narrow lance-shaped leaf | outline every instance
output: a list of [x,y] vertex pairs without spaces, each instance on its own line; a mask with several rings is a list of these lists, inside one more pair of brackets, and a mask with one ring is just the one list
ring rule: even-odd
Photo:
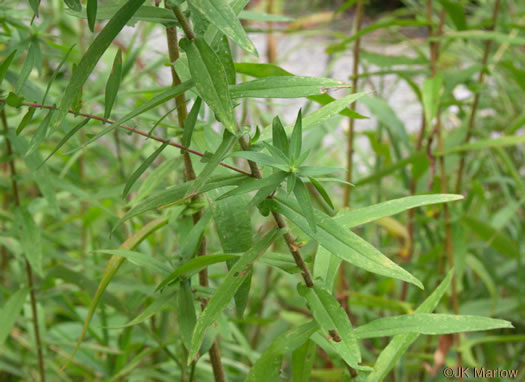
[[94,32],[94,28],[96,21],[98,2],[98,0],[87,0],[87,5],[86,10],[88,22],[89,29],[93,32]]
[[186,52],[188,59],[190,71],[196,87],[203,99],[216,115],[219,121],[233,134],[237,134],[237,128],[229,88],[227,76],[223,66],[216,54],[204,40],[199,37],[194,40],[182,39],[180,43],[182,49]]
[[193,106],[184,124],[182,143],[182,145],[186,147],[190,147],[191,143],[192,134],[197,121],[202,102],[202,99],[198,96]]
[[169,144],[169,140],[167,140],[156,150],[142,163],[140,167],[135,170],[128,180],[124,188],[122,196],[124,199],[128,194],[132,187],[140,176],[150,167],[153,162]]
[[29,292],[29,288],[21,288],[14,293],[7,301],[1,309],[0,307],[0,317],[2,324],[0,327],[0,346],[4,346],[3,345],[9,334],[11,329],[14,325]]
[[[120,267],[125,261],[124,257],[117,255],[113,255],[110,259],[107,264],[96,292],[90,304],[87,316],[84,322],[80,336],[76,343],[71,355],[61,370],[65,369],[73,359],[87,331],[90,322],[95,312],[97,306],[104,292]],[[158,229],[167,224],[168,220],[167,218],[163,218],[152,221],[146,225],[136,233],[127,239],[119,248],[125,250],[134,250],[141,242]]]
[[303,209],[296,202],[283,196],[280,196],[274,200],[269,200],[265,202],[274,210],[282,214],[296,225],[304,232],[313,239],[317,241],[334,255],[348,262],[364,269],[370,272],[406,281],[422,288],[424,287],[419,280],[385,256],[369,243],[357,235],[340,225],[336,221],[320,211],[314,210],[317,226],[317,231],[313,232],[305,217],[301,215]]
[[20,73],[16,82],[15,91],[16,95],[19,95],[30,74],[33,69],[36,62],[37,52],[38,47],[37,46],[38,42],[33,42],[30,46],[26,57]]
[[198,176],[189,192],[186,196],[197,194],[209,179],[213,172],[218,166],[222,160],[226,157],[234,145],[236,141],[236,137],[225,130],[224,133],[222,142],[210,159],[204,168]]
[[193,81],[186,81],[175,87],[171,88],[160,94],[154,97],[150,100],[127,114],[126,115],[105,128],[77,149],[72,151],[73,152],[80,150],[107,134],[119,126],[136,117],[176,97],[193,87]]
[[[396,335],[382,352],[381,352],[376,361],[372,372],[368,377],[366,381],[369,382],[378,382],[382,380],[395,365],[396,363],[409,347],[417,338],[420,335],[417,333]],[[416,309],[415,313],[430,313],[435,309],[442,297],[448,289],[454,273],[453,268],[441,283],[425,301]]]
[[336,222],[348,228],[352,228],[359,225],[365,224],[384,217],[391,216],[416,207],[427,205],[450,202],[463,199],[463,195],[447,194],[434,194],[430,195],[419,195],[390,200],[370,206],[357,209],[343,213],[335,218]]
[[75,45],[72,45],[68,50],[63,58],[57,67],[54,71],[52,76],[48,83],[47,87],[41,102],[44,105],[51,86],[59,73],[61,69],[67,60]]
[[271,344],[261,355],[254,364],[246,377],[245,382],[272,381],[279,380],[279,376],[282,365],[283,356],[288,353],[292,352],[306,342],[319,328],[318,324],[314,321],[311,321],[289,330],[283,334],[278,336]]
[[239,195],[256,190],[259,190],[263,188],[270,187],[274,189],[280,185],[282,181],[286,178],[287,174],[282,171],[277,171],[277,172],[267,177],[261,179],[257,179],[251,180],[236,188],[225,193],[218,198],[217,197],[217,201],[237,195]]
[[192,334],[196,323],[196,315],[191,285],[191,280],[183,280],[180,284],[180,288],[177,295],[177,305],[178,309],[177,316],[184,346],[189,349],[191,345]]
[[39,168],[61,148],[71,137],[83,127],[90,121],[90,118],[84,118],[83,120],[65,134],[64,136],[54,149],[38,167]]
[[430,79],[425,79],[423,87],[423,100],[424,112],[427,125],[430,126],[432,125],[432,121],[437,114],[438,109],[440,100],[440,94],[443,83],[443,76],[440,74]]
[[243,49],[249,53],[258,56],[256,48],[249,39],[234,11],[230,6],[226,0],[188,0],[191,5],[195,9],[218,29]]
[[283,152],[283,153],[288,154],[289,152],[289,141],[281,121],[277,115],[273,120],[272,127],[272,135],[273,145]]
[[479,316],[442,314],[420,313],[380,318],[354,329],[355,336],[360,339],[373,338],[387,336],[394,336],[399,334],[416,333],[430,335],[439,335],[464,332],[479,331],[503,328],[513,328],[512,324],[508,321]]
[[295,185],[293,189],[294,194],[299,204],[302,208],[303,213],[309,225],[313,232],[316,232],[316,225],[314,211],[307,187],[305,185],[299,177],[296,177]]
[[157,286],[156,291],[163,289],[166,286],[172,283],[177,281],[181,276],[186,275],[188,277],[197,272],[211,265],[236,259],[239,256],[227,254],[221,254],[219,255],[213,255],[199,256],[192,259],[188,261],[178,268],[168,276]]
[[14,51],[9,54],[9,55],[3,62],[0,66],[0,84],[1,86],[4,79],[8,69],[15,56],[17,52],[15,49]]
[[119,49],[114,59],[112,69],[106,85],[105,94],[105,103],[104,118],[109,118],[112,109],[119,89],[122,75],[122,53],[121,49]]
[[55,111],[55,108],[49,110],[46,116],[39,126],[36,132],[31,141],[30,146],[28,150],[24,156],[29,156],[35,152],[46,137],[49,125],[52,117]]
[[[222,249],[226,253],[243,253],[249,250],[253,244],[253,232],[251,220],[250,209],[245,207],[248,203],[248,197],[245,195],[239,195],[225,200],[217,201],[211,205],[216,228],[221,244]],[[238,316],[242,317],[247,304],[251,283],[251,277],[248,277],[240,287],[234,297]],[[232,267],[237,260],[236,259],[227,261],[228,270]]]
[[233,297],[238,289],[251,272],[252,263],[263,253],[264,253],[277,237],[281,230],[273,230],[267,234],[237,261],[228,273],[226,277],[223,281],[217,288],[215,293],[209,301],[206,307],[200,316],[196,324],[192,337],[191,345],[188,358],[188,365],[192,362],[202,343],[206,330],[214,323],[218,316]]
[[324,78],[289,76],[287,77],[280,76],[276,77],[267,77],[237,84],[230,87],[230,90],[232,98],[299,98],[322,94],[329,88],[336,88],[344,86],[343,82],[336,80]]
[[36,108],[29,107],[28,111],[26,113],[22,119],[16,130],[16,135],[19,135],[32,120],[34,114],[36,110]]
[[320,326],[323,334],[330,342],[336,350],[341,358],[351,366],[357,368],[361,368],[358,364],[361,360],[361,355],[356,337],[353,333],[353,330],[347,314],[332,294],[318,283],[316,283],[313,288],[309,288],[301,284],[298,287],[299,292],[307,301],[313,314],[315,319]]
[[322,184],[312,177],[308,177],[311,183],[319,193],[321,196],[330,207],[330,208],[334,209],[334,206],[327,192],[322,185]]
[[302,149],[302,112],[303,111],[299,110],[296,121],[290,140],[289,156],[294,162],[300,156]]
[[24,207],[21,206],[16,209],[15,216],[15,224],[25,257],[29,262],[34,271],[38,273],[39,276],[43,276],[43,269],[42,262],[43,258],[42,249],[41,236],[39,227],[37,226],[28,210]]
[[99,33],[82,58],[67,87],[58,108],[55,126],[59,126],[65,117],[73,103],[76,97],[80,92],[85,82],[95,67],[102,55],[137,10],[141,7],[145,0],[128,0],[118,11],[106,25],[103,30]]

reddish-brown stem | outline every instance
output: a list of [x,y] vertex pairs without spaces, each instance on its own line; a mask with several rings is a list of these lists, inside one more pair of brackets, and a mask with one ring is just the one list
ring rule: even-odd
[[[168,142],[169,145],[175,147],[191,154],[198,155],[196,156],[204,157],[204,154],[198,151],[191,149],[179,144],[172,142],[168,139],[164,139],[159,137],[154,136],[145,132],[122,124],[117,127],[122,128],[131,132],[159,142],[164,143]],[[99,121],[110,124],[114,124],[114,121],[95,115],[86,113],[76,113],[72,110],[69,110],[68,113],[81,116]],[[220,165],[224,167],[250,177],[253,175],[251,173],[225,163],[221,162]],[[21,105],[37,108],[52,109],[53,106],[25,102]],[[0,103],[6,103],[5,98],[0,98]]]
[[[166,31],[173,87],[180,85],[181,81],[173,66],[180,56],[179,52],[177,32],[175,27],[167,27]],[[214,376],[215,382],[225,382],[226,379],[217,340],[215,340],[208,352]],[[180,127],[184,128],[185,122],[187,118],[186,99],[184,93],[176,97],[177,115]],[[187,20],[178,7],[173,7],[172,9],[187,36],[190,40],[195,38]],[[189,181],[197,179],[195,173],[189,153],[185,150],[184,155],[184,163],[186,178]],[[209,287],[208,271],[206,267],[199,272],[199,284],[205,287]],[[197,256],[206,256],[206,239],[203,235],[198,251]],[[194,226],[199,222],[202,216],[202,211],[198,210],[192,216]],[[201,305],[203,311],[207,304],[207,300],[203,299]],[[192,197],[192,201],[197,201],[201,198],[197,195]]]
[[[465,144],[469,142],[473,132],[475,120],[480,98],[480,92],[476,92],[473,103],[468,123],[467,131],[464,142]],[[478,83],[481,86],[485,81],[485,72],[487,65],[491,47],[491,40],[486,40],[484,50],[482,61],[482,68],[479,74]],[[460,193],[462,188],[463,178],[466,156],[466,152],[462,152],[460,155],[460,161],[455,190],[456,193]],[[501,0],[496,0],[494,6],[492,16],[492,21],[489,30],[494,30],[496,25],[501,5]]]
[[[347,139],[347,166],[345,178],[347,182],[352,182],[353,158],[354,147],[353,149],[355,118],[349,118],[349,127]],[[353,93],[357,92],[359,68],[360,48],[361,40],[359,36],[354,42],[353,53],[352,82],[352,91]],[[354,26],[354,33],[358,33],[361,28],[363,17],[363,0],[358,0],[355,13]],[[351,186],[345,183],[343,207],[348,207],[350,202],[350,196]],[[355,111],[356,107],[356,103],[355,102],[350,105],[351,110]]]
[[[25,258],[25,268],[28,284],[30,296],[30,301],[32,313],[32,323],[35,336],[40,377],[40,382],[45,382],[46,379],[45,374],[42,345],[40,334],[37,308],[36,301],[36,297],[34,289],[32,269],[29,261]],[[2,122],[4,129],[7,154],[9,159],[9,163],[11,182],[14,201],[17,208],[20,207],[20,201],[19,190],[16,178],[17,176],[15,161],[9,137],[7,118],[3,107],[0,113]]]
[[[448,262],[449,268],[454,268],[454,258],[452,242],[452,236],[450,216],[450,212],[446,202],[443,207],[443,214],[445,229],[445,251]],[[443,152],[443,142],[441,116],[441,109],[439,106],[436,116],[435,126],[429,138],[429,145],[434,134],[437,134],[437,144],[439,152]],[[439,41],[431,41],[431,65],[432,77],[436,76],[438,72],[438,65],[440,53],[440,45]],[[447,193],[447,179],[444,156],[439,156],[441,193]],[[454,274],[451,282],[452,296],[452,302],[454,313],[459,315],[459,308],[458,295],[456,285],[456,278]],[[444,9],[440,14],[440,19],[438,29],[435,35],[438,36],[442,35],[446,14]],[[432,0],[427,0],[427,10],[430,24],[432,24]],[[457,354],[458,360],[458,366],[462,367],[462,359],[461,354],[458,350]],[[457,350],[460,345],[460,339],[459,335],[455,335],[456,344]]]

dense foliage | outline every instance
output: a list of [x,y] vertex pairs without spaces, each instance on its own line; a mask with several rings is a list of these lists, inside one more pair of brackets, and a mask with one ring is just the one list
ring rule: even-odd
[[[443,367],[518,370],[524,360],[525,275],[521,253],[525,228],[522,205],[525,200],[523,130],[525,123],[525,4],[519,0],[439,1],[407,0],[377,17],[378,2],[373,2],[372,18],[366,17],[366,0],[328,1],[318,13],[314,6],[296,18],[281,15],[294,9],[284,1],[216,0],[84,0],[5,0],[0,3],[0,115],[2,132],[0,270],[0,381],[380,381],[428,381],[443,378]],[[283,50],[278,40],[295,39],[311,44],[320,35],[329,61],[325,77],[313,77],[278,66],[295,48]],[[350,78],[332,68],[350,55],[352,62]],[[398,117],[411,102],[418,112],[416,121]],[[394,103],[390,91],[400,88],[411,95],[393,93],[403,101]],[[400,53],[386,53],[389,47],[401,47]]]

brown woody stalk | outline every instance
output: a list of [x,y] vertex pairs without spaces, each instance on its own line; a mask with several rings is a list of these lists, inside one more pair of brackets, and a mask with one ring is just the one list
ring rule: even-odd
[[[176,27],[168,27],[166,30],[173,87],[180,85],[181,81],[175,70],[174,65],[179,58],[179,51]],[[208,351],[213,371],[215,382],[225,382],[226,380],[221,358],[220,351],[217,340],[215,340]],[[180,127],[184,129],[184,124],[187,118],[186,100],[184,93],[176,97],[177,115]],[[186,177],[188,181],[197,179],[193,168],[191,158],[186,150],[183,155]],[[178,18],[183,15],[178,7],[173,7],[173,12],[179,20],[182,27],[186,35],[190,39],[194,39],[195,37],[186,18],[182,21]],[[199,284],[205,287],[209,287],[208,271],[206,267],[199,272]],[[203,235],[198,251],[197,256],[206,256],[206,239]],[[194,225],[198,223],[202,216],[202,211],[198,210],[192,217]],[[201,304],[203,311],[206,306],[208,300],[203,300]],[[197,201],[201,198],[197,195],[192,197],[192,201]]]
[[[33,282],[33,275],[31,266],[27,259],[25,259],[25,265],[26,273],[30,295],[30,299],[32,314],[32,320],[37,348],[37,353],[40,377],[40,382],[45,382],[46,379],[45,374],[42,345],[40,334],[37,308],[36,303],[36,299]],[[9,164],[13,196],[16,208],[20,208],[20,199],[18,185],[16,180],[17,176],[16,167],[10,140],[9,135],[7,119],[4,107],[2,107],[1,114],[1,118],[4,129],[7,153],[9,160]]]
[[[454,267],[454,260],[450,214],[448,204],[443,204],[443,215],[445,227],[445,250],[450,270]],[[443,142],[441,116],[441,106],[438,107],[435,126],[429,137],[429,145],[431,144],[432,136],[436,133],[437,139],[438,151],[443,152]],[[431,65],[432,77],[436,77],[438,70],[438,66],[440,51],[440,45],[439,41],[431,41]],[[441,193],[447,194],[447,179],[444,156],[439,156]],[[455,273],[451,281],[452,287],[452,302],[454,313],[459,315],[459,305]],[[440,20],[436,36],[442,35],[446,14],[444,9],[440,12]],[[427,11],[429,24],[432,25],[432,0],[427,0]],[[457,350],[458,363],[458,367],[462,367],[462,358],[461,353]],[[460,336],[455,333],[456,349],[460,348]]]
[[[347,144],[347,161],[346,182],[352,182],[353,158],[354,147],[353,149],[355,118],[349,118],[349,126]],[[354,41],[353,54],[352,83],[352,93],[358,92],[357,91],[359,72],[360,48],[361,38],[359,37]],[[363,18],[363,0],[358,0],[357,2],[354,21],[354,33],[358,33],[361,29]],[[344,201],[343,203],[344,207],[348,207],[350,202],[350,193],[351,187],[349,184],[345,184],[344,193]],[[356,101],[350,105],[351,110],[355,112],[356,106]]]
[[[469,118],[467,132],[464,143],[468,143],[473,133],[476,114],[478,108],[480,97],[480,91],[475,94],[471,111]],[[491,40],[487,40],[485,43],[484,52],[482,60],[482,68],[479,74],[478,83],[481,86],[485,81],[485,72],[491,47]],[[460,155],[460,161],[457,180],[455,190],[456,193],[460,193],[462,188],[463,176],[464,168],[465,166],[466,152],[462,152]],[[495,28],[501,5],[501,0],[496,0],[494,5],[491,24],[488,29],[492,31]]]
[[[337,298],[347,314],[350,318],[350,310],[347,297],[345,295],[349,288],[348,281],[345,276],[345,264],[343,261],[339,267],[337,291]],[[347,139],[347,161],[346,182],[352,182],[354,143],[354,135],[355,118],[349,118],[349,127]],[[356,93],[358,84],[359,74],[360,46],[361,40],[359,36],[354,42],[353,51],[352,84],[352,93]],[[363,19],[363,0],[358,0],[356,6],[353,30],[354,34],[359,32],[361,28]],[[344,190],[344,196],[343,207],[349,207],[350,203],[350,196],[351,186],[345,183]],[[356,111],[356,101],[350,105],[352,111]]]

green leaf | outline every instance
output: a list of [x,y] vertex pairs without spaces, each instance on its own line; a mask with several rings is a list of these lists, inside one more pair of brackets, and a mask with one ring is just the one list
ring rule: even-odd
[[191,140],[194,128],[196,124],[200,108],[201,108],[202,100],[200,97],[197,97],[184,124],[182,143],[182,145],[189,148],[191,144]]
[[292,380],[295,382],[309,382],[310,380],[312,370],[315,357],[316,344],[312,341],[308,340],[305,343],[293,351],[292,356]]
[[80,2],[80,0],[64,0],[65,4],[72,10],[76,12],[81,12],[82,10],[82,6]]
[[400,335],[398,334],[415,333],[429,335],[438,335],[465,332],[489,330],[503,328],[513,328],[512,324],[508,321],[479,316],[421,313],[410,314],[380,318],[354,329],[355,337],[361,339]]
[[122,194],[122,198],[126,198],[130,191],[132,187],[140,176],[150,167],[153,162],[169,144],[169,139],[168,141],[163,142],[161,146],[150,155],[133,173],[129,178],[125,186]]
[[36,110],[36,108],[29,107],[28,111],[26,113],[22,119],[16,130],[16,135],[19,135],[32,120],[34,114]]
[[0,319],[2,323],[0,327],[0,346],[3,347],[4,343],[16,321],[24,303],[29,292],[28,288],[24,287],[19,289],[11,296],[0,310]]
[[46,90],[42,99],[41,104],[45,105],[45,102],[51,86],[59,73],[61,69],[66,62],[75,45],[72,45],[68,50],[65,55],[64,57],[56,68],[53,72],[53,74],[47,85]]
[[39,50],[37,42],[33,42],[30,46],[26,57],[20,73],[16,82],[15,89],[15,94],[19,95],[28,78],[32,71],[36,62]]
[[223,135],[223,139],[216,151],[211,157],[204,168],[198,176],[193,184],[193,186],[187,194],[186,196],[197,194],[200,190],[202,186],[207,183],[213,172],[219,165],[222,160],[226,157],[233,147],[236,141],[236,137],[225,130]]
[[314,211],[307,187],[305,185],[299,177],[296,177],[296,181],[293,190],[295,196],[297,201],[302,208],[303,214],[313,232],[316,232],[316,222],[315,218]]
[[216,115],[218,120],[233,134],[237,134],[237,128],[229,88],[227,76],[223,66],[215,52],[211,48],[201,37],[194,40],[182,39],[180,43],[181,48],[186,52],[188,59],[190,71],[196,87],[200,95]]
[[432,78],[425,79],[423,87],[423,104],[425,117],[427,126],[432,126],[432,120],[436,117],[440,102],[440,95],[443,84],[443,78],[442,74],[438,74],[438,75]]
[[448,150],[443,153],[439,153],[436,155],[447,155],[455,153],[472,151],[481,150],[489,148],[505,147],[510,146],[519,145],[525,143],[525,136],[505,136],[503,137],[486,139],[473,142],[461,145],[456,146]]
[[[253,233],[250,209],[245,207],[248,203],[248,199],[246,195],[239,195],[225,200],[217,201],[211,205],[216,228],[222,248],[225,253],[242,253],[247,251],[253,246]],[[251,278],[249,276],[234,296],[238,316],[242,317],[247,304],[251,283]],[[229,260],[227,263],[229,270],[237,260]]]
[[147,269],[151,271],[165,276],[169,275],[169,270],[165,264],[149,255],[134,251],[130,250],[122,249],[103,249],[95,251],[96,252],[105,253],[111,255],[115,255],[120,256],[126,259],[131,263],[143,268]]
[[362,361],[358,343],[347,315],[343,308],[328,290],[316,283],[313,288],[309,288],[301,284],[298,287],[299,292],[307,301],[316,321],[319,325],[324,336],[332,345],[336,350],[339,356],[352,367],[357,368],[361,367],[357,364]]
[[258,57],[257,51],[255,47],[248,37],[237,17],[235,12],[230,6],[226,0],[188,0],[192,7],[196,10],[218,29],[244,50]]
[[105,101],[104,118],[108,119],[110,117],[111,113],[120,85],[122,74],[122,52],[120,48],[117,52],[113,63],[112,70],[108,79],[105,90]]
[[316,180],[315,178],[309,177],[309,179],[311,183],[319,193],[321,196],[330,207],[330,208],[334,209],[335,208],[327,192],[324,188],[321,183]]
[[273,174],[269,176],[260,179],[256,179],[250,180],[236,188],[225,193],[218,198],[217,197],[217,201],[232,197],[232,196],[239,195],[256,190],[259,190],[265,188],[271,188],[274,190],[282,183],[287,176],[287,174],[282,171],[278,171]]
[[326,92],[327,89],[341,87],[345,85],[343,82],[337,80],[322,78],[291,76],[285,77],[280,76],[276,77],[267,77],[237,84],[230,87],[231,98],[298,98],[316,95]]
[[133,15],[143,4],[145,0],[128,0],[117,12],[97,36],[82,58],[69,83],[60,102],[57,113],[55,126],[59,126],[67,114],[75,99],[81,91],[84,84],[95,67],[102,55]]
[[406,281],[423,289],[421,282],[416,278],[382,254],[374,247],[363,239],[339,224],[333,219],[317,210],[314,211],[317,225],[317,231],[313,232],[302,213],[302,208],[293,201],[280,196],[274,200],[267,200],[272,209],[284,215],[310,237],[318,242],[327,249],[334,255],[348,262],[364,269],[370,272]]
[[96,21],[98,2],[98,0],[87,0],[87,5],[86,10],[88,22],[89,29],[93,32],[94,32],[94,28]]
[[416,207],[432,204],[444,203],[463,199],[463,195],[447,194],[433,194],[429,195],[418,195],[401,198],[379,203],[374,205],[344,212],[335,218],[336,222],[348,228],[352,228],[364,224],[380,219],[384,217],[391,216]]
[[9,54],[9,55],[3,62],[0,66],[0,84],[1,86],[4,79],[8,69],[14,58],[17,52],[15,49],[14,51]]
[[224,280],[217,288],[215,293],[209,301],[206,307],[200,316],[196,324],[192,337],[191,345],[188,358],[188,365],[192,362],[202,343],[206,331],[216,320],[219,315],[233,297],[240,286],[252,271],[252,263],[263,253],[264,253],[277,237],[280,231],[278,230],[273,230],[267,234],[239,259],[230,270]]
[[39,166],[40,167],[50,158],[77,132],[83,127],[90,121],[90,118],[84,118],[80,123],[67,132],[61,140],[53,150]]
[[497,230],[487,223],[476,219],[470,216],[463,216],[462,222],[481,239],[502,255],[507,257],[516,258],[520,258],[520,251],[517,243],[510,238],[503,232],[501,230]]
[[[268,348],[264,351],[251,368],[244,382],[274,381],[278,381],[284,355],[293,351],[308,341],[312,334],[319,330],[318,324],[314,321],[310,321],[297,327],[293,328],[282,334],[278,335]],[[297,381],[294,376],[294,381]]]
[[289,153],[289,141],[281,121],[277,115],[273,120],[272,127],[272,133],[273,145],[285,154]]
[[293,162],[300,157],[302,149],[302,113],[300,109],[299,111],[294,128],[292,134],[290,138],[290,142],[289,155]]
[[[181,201],[184,197],[191,189],[195,182],[195,181],[175,186],[159,192],[147,198],[139,203],[123,216],[115,226],[113,230],[120,226],[124,222],[134,217],[146,212],[160,207],[164,207]],[[203,186],[201,191],[206,192],[221,187],[238,184],[248,180],[244,175],[231,175],[226,177],[212,178]]]
[[163,289],[166,286],[177,281],[181,276],[186,275],[190,276],[195,273],[211,265],[236,259],[238,256],[231,254],[221,254],[219,255],[213,255],[199,256],[191,259],[178,268],[168,276],[157,286],[156,291]]
[[[413,342],[418,338],[419,334],[417,333],[412,333],[408,334],[404,334],[396,335],[378,357],[374,365],[374,369],[367,379],[366,382],[378,382],[383,380],[383,379],[395,365],[396,363],[406,351]],[[426,300],[416,309],[415,313],[431,313],[436,307],[442,297],[448,289],[455,270],[451,269],[445,278]]]
[[249,20],[263,22],[290,22],[296,19],[289,17],[280,15],[270,14],[262,12],[258,12],[246,10],[244,10],[239,13],[239,18],[245,20]]
[[[96,292],[90,304],[87,316],[84,322],[80,336],[76,343],[71,355],[64,365],[61,370],[65,369],[74,358],[87,331],[90,322],[95,312],[97,306],[104,292],[120,267],[125,261],[124,257],[117,255],[113,255],[110,259],[107,264]],[[145,239],[151,234],[168,223],[168,218],[161,218],[153,221],[149,223],[129,238],[118,248],[124,250],[133,250]]]
[[230,156],[243,158],[247,160],[251,161],[267,166],[272,167],[285,172],[289,171],[289,166],[284,164],[280,161],[273,157],[263,153],[251,151],[238,151],[232,153]]
[[229,42],[226,36],[223,35],[219,40],[217,48],[215,50],[224,68],[227,75],[229,85],[235,85],[236,81],[236,74]]
[[194,257],[202,243],[202,239],[204,232],[208,225],[211,219],[212,215],[208,209],[202,216],[196,224],[194,224],[184,240],[184,243],[180,252],[179,256],[184,262],[191,258]]
[[175,297],[173,292],[169,293],[166,293],[162,295],[149,305],[139,314],[129,322],[121,326],[114,326],[108,327],[112,329],[123,328],[133,326],[139,324],[143,322],[155,314],[167,309],[171,307],[173,308],[175,307],[174,300]]
[[39,147],[46,137],[49,125],[52,117],[56,109],[52,107],[48,112],[46,116],[39,126],[31,141],[30,146],[28,150],[24,156],[29,156],[35,152]]
[[78,150],[82,149],[110,132],[119,126],[136,117],[178,96],[193,87],[193,81],[186,81],[152,98],[152,99],[138,107],[104,129],[88,140],[85,144],[78,148]]
[[186,349],[189,349],[191,345],[192,334],[194,330],[196,322],[196,315],[194,302],[190,280],[183,280],[180,284],[180,288],[177,297],[177,305],[178,309],[177,313],[177,317],[183,342]]
[[39,17],[39,12],[40,0],[28,0],[31,7],[34,13],[37,18]]
[[34,271],[41,277],[44,275],[42,262],[43,258],[41,238],[40,229],[34,221],[33,218],[29,212],[25,207],[19,206],[15,212],[15,223],[17,235],[22,247],[25,257],[29,262]]
[[464,5],[463,3],[457,1],[445,0],[439,0],[439,1],[450,17],[454,24],[458,30],[463,30],[467,29],[467,24],[465,12]]

